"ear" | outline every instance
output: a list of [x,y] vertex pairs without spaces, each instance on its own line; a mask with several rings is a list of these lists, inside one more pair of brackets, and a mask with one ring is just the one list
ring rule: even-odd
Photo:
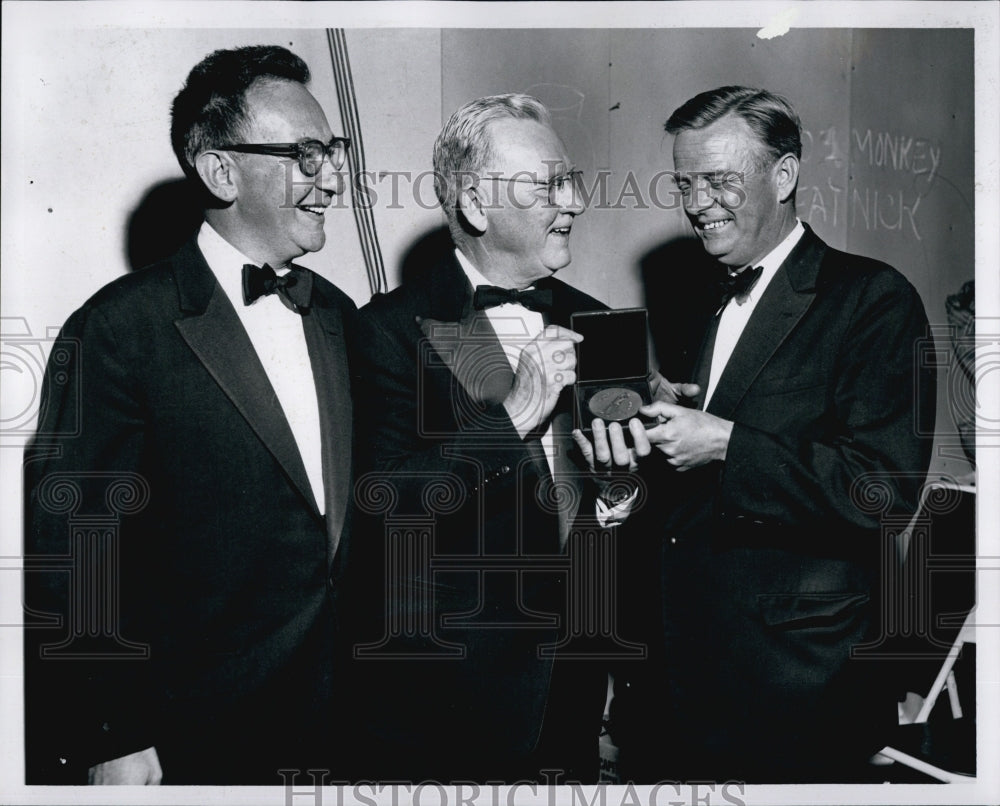
[[486,232],[488,222],[481,190],[479,186],[471,186],[459,190],[457,204],[459,210],[471,228],[480,235]]
[[793,154],[787,154],[780,158],[774,167],[774,173],[779,201],[783,203],[793,196],[799,175],[799,159]]
[[196,157],[194,167],[205,187],[216,197],[222,201],[229,203],[237,199],[238,189],[236,178],[238,167],[230,155],[224,152],[210,150],[203,152]]

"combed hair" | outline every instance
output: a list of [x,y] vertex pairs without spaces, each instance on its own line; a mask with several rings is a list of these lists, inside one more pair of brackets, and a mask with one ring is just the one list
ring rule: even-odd
[[227,144],[238,143],[246,138],[250,124],[246,101],[246,93],[257,81],[282,80],[305,84],[310,80],[310,70],[301,58],[281,46],[257,45],[213,52],[192,69],[183,88],[174,99],[171,112],[171,141],[174,152],[182,168],[188,176],[195,177],[194,166],[195,158],[204,151]]
[[725,86],[696,95],[675,110],[665,124],[666,131],[673,136],[683,131],[703,128],[729,114],[735,114],[742,118],[755,134],[761,145],[761,154],[755,155],[770,163],[784,155],[791,153],[801,160],[801,124],[797,114],[786,99],[766,90],[740,86]]
[[433,152],[434,184],[435,192],[450,222],[454,222],[460,181],[465,177],[481,173],[490,162],[497,158],[488,126],[494,121],[507,118],[532,120],[551,126],[549,111],[535,98],[527,94],[510,93],[479,98],[464,105],[452,114],[435,141]]

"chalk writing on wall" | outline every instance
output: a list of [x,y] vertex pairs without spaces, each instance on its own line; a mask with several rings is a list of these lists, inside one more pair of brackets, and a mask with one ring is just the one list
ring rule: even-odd
[[[906,237],[922,240],[920,213],[921,201],[931,190],[938,178],[942,159],[942,146],[928,139],[894,132],[852,128],[848,138],[839,133],[834,126],[817,131],[803,130],[803,162],[815,183],[800,182],[796,203],[798,215],[811,223],[821,222],[836,227],[844,224],[869,231],[895,231]],[[872,178],[867,181],[857,178],[854,174]]]

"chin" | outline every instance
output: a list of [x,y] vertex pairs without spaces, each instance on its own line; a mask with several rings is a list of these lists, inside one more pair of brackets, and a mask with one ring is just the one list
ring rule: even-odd
[[702,239],[703,246],[707,254],[708,254],[715,258],[720,262],[727,263],[727,255],[729,255],[729,250],[722,245],[721,244],[713,243],[711,239]]
[[544,265],[549,275],[555,274],[555,273],[569,265],[571,261],[571,256],[567,254],[558,259],[546,262]]
[[309,239],[300,244],[301,251],[300,255],[319,251],[325,244],[326,238],[324,233],[320,237]]

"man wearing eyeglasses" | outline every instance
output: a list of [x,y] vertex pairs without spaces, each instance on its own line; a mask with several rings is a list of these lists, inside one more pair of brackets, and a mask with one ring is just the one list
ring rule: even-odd
[[[26,454],[26,554],[45,571],[25,573],[26,603],[33,618],[51,614],[61,620],[53,630],[26,629],[28,783],[165,784],[283,784],[281,769],[332,768],[336,758],[330,696],[341,669],[335,655],[337,571],[349,534],[351,518],[352,407],[346,354],[357,311],[349,298],[329,282],[292,261],[325,245],[324,214],[342,188],[339,175],[349,142],[334,136],[322,110],[307,88],[309,67],[284,47],[257,46],[213,52],[194,68],[172,106],[172,143],[184,172],[205,191],[205,220],[198,234],[172,257],[109,284],[70,317],[52,354],[36,438]],[[103,544],[96,534],[69,542],[74,522],[112,517],[114,538]]]
[[612,714],[623,774],[638,783],[672,780],[740,780],[755,783],[862,782],[871,775],[867,760],[884,745],[896,718],[896,694],[884,685],[879,662],[883,590],[891,588],[896,532],[911,518],[929,461],[934,418],[934,371],[920,364],[917,347],[928,333],[921,297],[902,274],[882,262],[830,248],[796,216],[795,198],[802,148],[800,119],[786,100],[765,90],[729,85],[697,95],[679,107],[667,121],[684,211],[708,258],[672,275],[671,298],[660,300],[663,332],[671,349],[661,368],[687,396],[677,403],[659,401],[641,410],[660,423],[647,431],[637,419],[629,422],[652,502],[629,516],[621,542],[629,557],[626,621],[644,625],[649,659],[618,670]]
[[[574,344],[582,338],[568,327],[571,312],[605,308],[602,303],[555,278],[570,261],[570,236],[577,216],[584,212],[576,171],[543,106],[531,96],[512,94],[476,99],[453,113],[433,146],[436,192],[446,215],[454,248],[387,295],[375,297],[361,312],[364,349],[360,370],[359,438],[366,447],[359,490],[375,479],[393,491],[395,503],[363,545],[374,558],[366,571],[352,571],[352,580],[369,579],[381,623],[373,623],[367,642],[370,648],[400,618],[410,631],[384,646],[400,658],[357,662],[369,695],[363,729],[370,740],[371,775],[384,779],[503,781],[545,780],[540,770],[552,770],[551,782],[597,778],[597,744],[607,676],[585,663],[562,666],[542,650],[555,644],[566,584],[544,559],[563,555],[575,513],[594,512],[594,496],[569,463],[571,419],[569,392],[575,378]],[[394,534],[393,525],[408,517],[428,523],[424,550],[435,570],[410,563],[397,580],[384,573],[408,537]],[[392,611],[392,597],[407,597],[404,608]]]

